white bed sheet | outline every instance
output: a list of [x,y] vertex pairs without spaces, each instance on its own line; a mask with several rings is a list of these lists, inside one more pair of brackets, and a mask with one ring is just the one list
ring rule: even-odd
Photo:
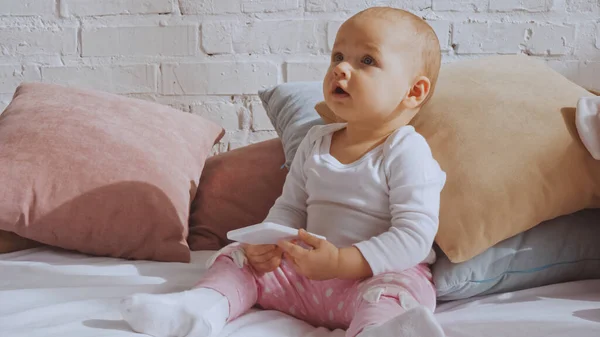
[[[38,248],[0,256],[0,336],[21,337],[128,337],[143,336],[131,332],[116,310],[121,297],[137,292],[160,293],[184,290],[193,285],[204,270],[204,262],[213,252],[194,252],[192,262],[188,264],[133,261],[94,257],[48,248]],[[600,280],[562,284],[478,299],[453,302],[440,305],[436,314],[449,337],[550,337],[559,336],[600,337]],[[255,310],[228,325],[222,335],[230,337],[343,337],[345,332],[315,328],[307,324],[276,312]]]

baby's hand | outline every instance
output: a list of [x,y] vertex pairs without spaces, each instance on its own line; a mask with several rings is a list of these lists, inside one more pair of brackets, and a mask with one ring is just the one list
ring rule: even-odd
[[266,245],[244,245],[242,246],[249,263],[256,272],[260,274],[271,272],[277,269],[280,265],[282,258],[283,251],[276,245],[272,244]]
[[339,261],[340,251],[336,246],[329,242],[311,235],[303,230],[299,230],[299,240],[304,243],[312,247],[312,249],[307,249],[297,244],[287,241],[283,241],[279,243],[279,247],[284,251],[286,259],[290,261],[294,269],[300,274],[312,280],[327,280],[337,278],[339,274]]

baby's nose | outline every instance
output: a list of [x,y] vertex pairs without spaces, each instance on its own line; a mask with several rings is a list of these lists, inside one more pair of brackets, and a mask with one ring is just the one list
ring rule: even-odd
[[335,75],[339,77],[344,78],[346,79],[350,77],[351,71],[351,70],[348,64],[346,63],[340,63],[335,69]]

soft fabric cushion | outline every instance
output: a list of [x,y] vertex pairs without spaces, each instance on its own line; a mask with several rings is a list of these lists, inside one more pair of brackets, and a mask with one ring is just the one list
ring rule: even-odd
[[600,278],[600,246],[597,241],[600,236],[600,210],[585,210],[547,221],[525,232],[501,242],[472,259],[462,263],[454,264],[441,252],[432,269],[439,300],[445,301],[462,299],[474,296],[514,291],[558,283],[587,279]]
[[191,250],[216,250],[229,243],[226,236],[228,231],[244,227],[258,223],[264,220],[275,201],[281,194],[287,171],[283,165],[285,161],[281,139],[272,139],[240,148],[214,156],[208,159],[201,178],[198,192],[192,206],[192,213],[190,219],[190,235],[188,239]]
[[[442,67],[436,91],[431,100],[411,123],[428,141],[436,158],[449,177],[441,195],[440,226],[436,242],[451,261],[456,263],[468,260],[499,242],[525,231],[547,220],[588,208],[600,207],[600,162],[593,159],[581,142],[575,126],[576,105],[580,98],[592,96],[590,92],[571,82],[539,60],[523,56],[495,56],[446,64]],[[325,104],[320,104],[317,108],[322,115],[331,116]]]
[[90,254],[133,259],[186,262],[191,258],[186,240],[190,205],[195,195],[202,169],[214,143],[219,140],[223,132],[221,127],[203,118],[154,103],[95,91],[71,89],[55,85],[32,83],[18,87],[13,100],[0,117],[0,230],[13,232],[22,237],[50,245]]
[[576,124],[578,133],[587,150],[588,150],[594,159],[600,160],[600,97],[584,97],[578,102]]
[[279,136],[282,140],[286,161],[286,167],[290,167],[293,158],[300,143],[304,136],[312,126],[324,123],[314,112],[314,107],[319,101],[323,100],[322,85],[320,82],[291,82],[272,87],[259,91],[259,95],[266,112]]
[[0,254],[4,254],[36,247],[41,245],[34,241],[23,238],[19,236],[14,233],[5,231],[0,231]]

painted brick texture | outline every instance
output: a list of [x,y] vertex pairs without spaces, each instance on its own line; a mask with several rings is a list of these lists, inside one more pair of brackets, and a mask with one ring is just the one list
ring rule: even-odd
[[497,54],[525,54],[546,60],[549,65],[575,82],[590,89],[600,90],[600,0],[276,0],[0,0],[0,110],[8,104],[16,86],[23,81],[39,81],[97,89],[159,102],[215,120],[227,129],[227,134],[214,152],[224,151],[277,136],[257,96],[257,90],[283,82],[320,80],[328,67],[329,53],[340,23],[355,12],[374,5],[387,5],[406,9],[426,19],[438,34],[446,62]]

